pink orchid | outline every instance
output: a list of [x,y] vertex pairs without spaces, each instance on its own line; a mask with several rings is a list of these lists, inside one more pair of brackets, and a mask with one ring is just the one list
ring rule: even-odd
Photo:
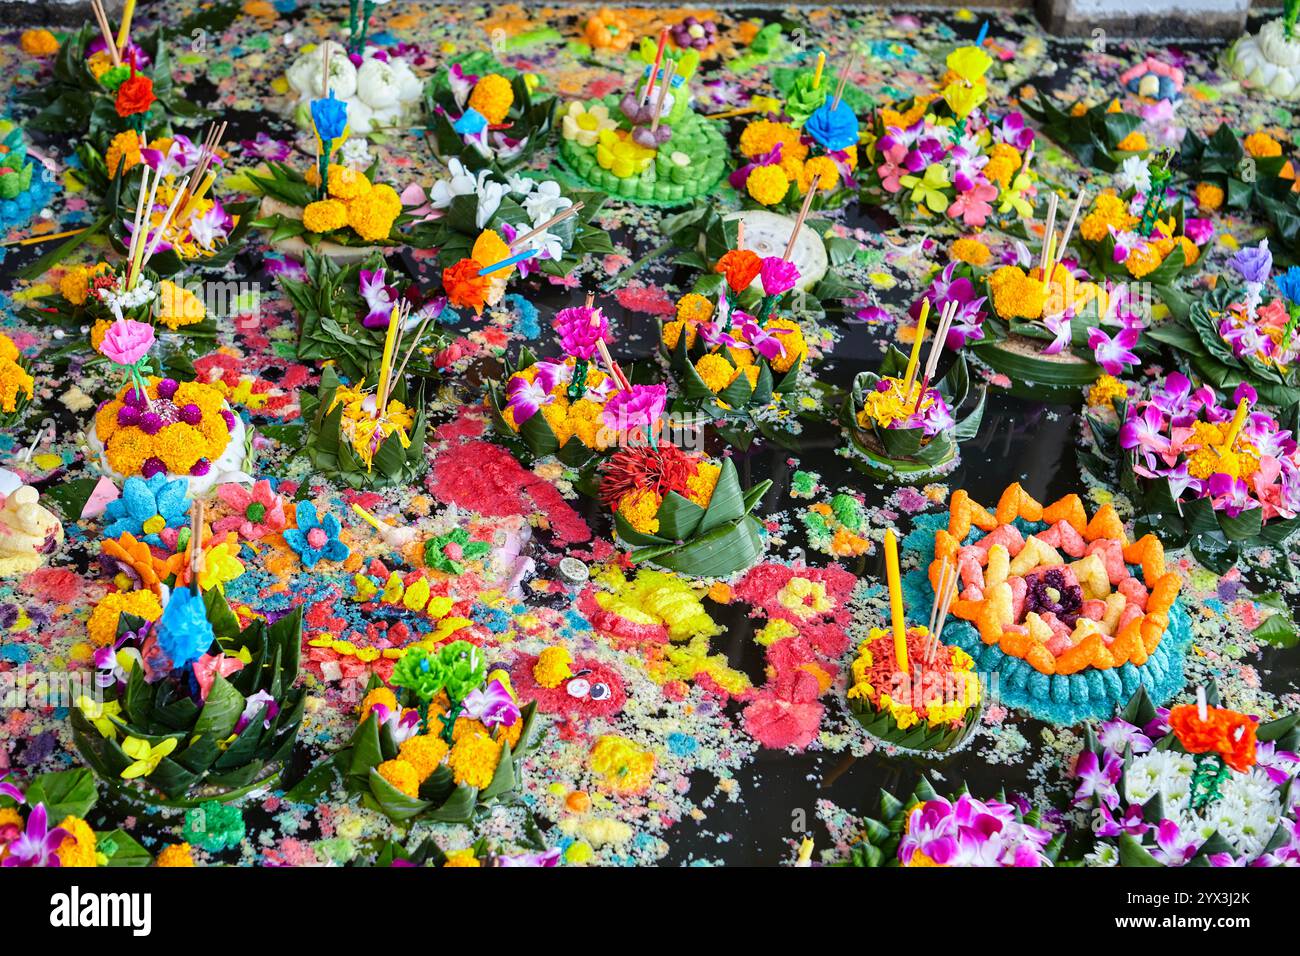
[[998,190],[988,182],[975,184],[965,192],[959,193],[947,211],[947,215],[954,220],[960,218],[966,226],[975,228],[982,227],[993,210],[990,201],[997,198]]
[[898,144],[884,151],[885,162],[879,166],[877,171],[882,181],[882,187],[891,194],[899,192],[902,188],[900,178],[909,172],[902,163],[907,151],[905,146]]

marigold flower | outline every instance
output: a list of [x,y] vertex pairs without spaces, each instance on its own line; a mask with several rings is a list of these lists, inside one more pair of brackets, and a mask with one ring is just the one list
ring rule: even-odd
[[758,166],[751,170],[746,180],[746,190],[753,199],[763,205],[773,205],[780,202],[789,190],[789,179],[786,173],[780,166],[769,165],[767,166]]
[[57,825],[70,835],[64,838],[55,852],[62,867],[90,868],[96,866],[96,836],[86,821],[76,816],[68,815]]
[[1225,198],[1224,190],[1215,184],[1207,182],[1199,182],[1194,189],[1194,193],[1198,208],[1204,211],[1214,211],[1221,207]]
[[572,658],[567,648],[560,646],[553,646],[543,649],[533,667],[533,679],[542,687],[553,689],[572,676]]
[[154,864],[158,867],[194,867],[195,865],[190,844],[186,843],[167,845],[156,857]]
[[418,797],[419,789],[419,780],[417,772],[410,763],[400,758],[393,760],[383,761],[375,768],[381,777],[396,789],[407,796],[413,798]]
[[128,171],[141,162],[141,151],[142,143],[138,133],[132,129],[117,134],[113,137],[105,153],[105,162],[110,179]]
[[[364,174],[345,166],[330,164],[327,174],[328,184],[328,192],[331,197],[344,201],[350,201],[369,192],[372,187],[370,182]],[[312,167],[316,172],[319,179],[319,171]]]
[[761,270],[763,259],[751,250],[736,249],[727,251],[719,260],[715,267],[715,271],[723,275],[731,291],[738,293],[749,287]]
[[409,738],[399,746],[399,759],[406,761],[416,772],[419,782],[423,783],[437,768],[448,753],[448,745],[439,737],[426,734]]
[[1146,138],[1144,134],[1138,130],[1134,130],[1120,140],[1116,147],[1117,151],[1132,152],[1142,152],[1148,150],[1149,146]]
[[991,251],[982,241],[972,238],[959,238],[953,242],[950,252],[952,259],[978,266],[986,265],[991,257]]
[[491,73],[481,77],[475,85],[469,97],[468,106],[481,114],[491,124],[499,124],[504,122],[514,101],[514,94],[511,82],[500,74]]
[[59,51],[59,42],[50,31],[43,29],[28,29],[21,34],[20,41],[21,49],[29,55],[42,57],[51,56]]
[[448,765],[452,771],[454,782],[482,790],[489,786],[495,774],[502,752],[502,744],[489,736],[470,733],[455,743],[448,757]]
[[684,295],[678,300],[676,313],[677,319],[681,321],[694,323],[706,321],[712,316],[714,309],[713,303],[706,297],[697,293],[692,292]]
[[659,495],[648,489],[632,491],[620,501],[618,511],[637,532],[650,535],[658,533],[659,527],[657,513],[662,501]]
[[1282,152],[1281,144],[1272,136],[1262,131],[1257,131],[1247,136],[1243,141],[1243,147],[1253,158],[1266,158],[1280,156]]
[[311,203],[303,209],[303,223],[306,229],[317,234],[329,232],[342,228],[347,225],[349,220],[348,207],[338,200],[328,199]]

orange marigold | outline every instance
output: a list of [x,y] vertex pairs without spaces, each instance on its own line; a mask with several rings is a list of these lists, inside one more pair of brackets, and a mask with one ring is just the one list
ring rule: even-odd
[[442,278],[444,290],[451,305],[456,308],[472,307],[477,314],[482,312],[488,288],[488,278],[479,275],[481,265],[473,259],[463,259],[453,265],[443,270]]
[[732,292],[739,292],[749,287],[761,270],[762,260],[757,254],[749,250],[737,249],[726,252],[719,260],[714,270],[724,276]]

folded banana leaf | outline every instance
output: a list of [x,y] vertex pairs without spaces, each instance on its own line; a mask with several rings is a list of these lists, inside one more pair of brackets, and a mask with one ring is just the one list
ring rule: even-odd
[[974,437],[981,425],[987,391],[981,386],[975,405],[963,412],[971,391],[970,377],[964,354],[959,353],[952,365],[939,380],[930,385],[938,390],[954,416],[956,424],[950,433],[942,433],[927,438],[922,428],[884,428],[877,425],[865,429],[858,423],[858,413],[863,408],[865,398],[883,377],[902,377],[905,373],[908,357],[891,345],[882,360],[880,373],[866,371],[857,375],[841,409],[841,420],[857,454],[855,464],[881,481],[909,482],[926,478],[943,472],[957,459],[958,443]]
[[1026,99],[1021,102],[1021,109],[1041,125],[1044,133],[1068,150],[1083,164],[1107,172],[1113,172],[1129,157],[1143,154],[1118,149],[1119,143],[1143,124],[1140,116],[1108,110],[1109,103],[1099,103],[1077,116],[1072,113],[1077,102],[1063,111],[1043,91],[1036,91],[1037,95],[1032,100]]
[[933,727],[924,722],[906,729],[899,728],[890,711],[878,711],[870,701],[857,698],[848,698],[849,709],[862,727],[872,736],[891,745],[921,754],[949,752],[959,747],[969,739],[977,727],[984,708],[983,701],[969,708],[962,723],[956,727],[945,724]]
[[1275,518],[1263,524],[1261,508],[1247,510],[1234,517],[1214,508],[1210,499],[1176,500],[1167,478],[1149,478],[1136,472],[1132,453],[1121,448],[1118,441],[1119,423],[1126,419],[1127,402],[1116,401],[1117,422],[1110,422],[1093,415],[1086,416],[1094,451],[1080,454],[1080,461],[1091,474],[1101,480],[1118,484],[1136,505],[1135,534],[1153,533],[1169,547],[1188,547],[1207,568],[1223,573],[1244,560],[1260,575],[1289,578],[1295,573],[1288,561],[1275,561],[1268,565],[1255,561],[1247,561],[1246,552],[1262,547],[1282,548],[1292,540],[1300,529],[1300,518]]
[[384,439],[375,453],[369,469],[340,430],[344,406],[342,402],[330,410],[335,395],[342,382],[331,365],[322,372],[320,387],[316,396],[304,393],[300,401],[303,419],[308,422],[306,452],[315,467],[328,477],[345,483],[353,489],[382,487],[398,483],[409,484],[420,477],[428,468],[425,446],[427,426],[422,393],[418,385],[410,395],[405,380],[395,383],[391,397],[415,408],[414,422],[409,435],[409,445],[404,447],[396,431]]
[[488,786],[480,790],[465,784],[456,784],[447,765],[441,765],[422,783],[416,798],[399,791],[380,775],[377,768],[380,763],[397,758],[399,749],[387,725],[379,723],[373,712],[359,725],[348,747],[329,761],[332,766],[343,768],[343,780],[348,789],[361,795],[364,804],[380,811],[395,821],[418,819],[439,823],[466,824],[473,822],[476,811],[513,793],[522,782],[522,761],[540,742],[542,726],[538,719],[535,701],[520,707],[520,719],[525,722],[515,748],[505,743],[494,775]]
[[[230,655],[246,649],[251,661],[229,677],[215,676],[206,699],[200,703],[190,696],[188,674],[147,683],[140,665],[131,670],[125,689],[108,688],[105,700],[120,703],[120,715],[112,718],[107,735],[78,708],[71,709],[70,721],[74,743],[87,765],[115,791],[143,803],[185,807],[207,800],[231,801],[254,789],[274,785],[296,741],[305,706],[305,689],[294,685],[299,672],[302,615],[301,608],[269,625],[260,618],[241,630],[223,595],[214,589],[204,594],[204,603],[219,646]],[[135,762],[120,745],[129,736],[155,746],[174,739],[176,747],[135,783],[120,776]],[[234,730],[250,699],[261,691],[269,694],[279,708],[272,718],[265,704],[238,734]],[[136,630],[144,623],[124,613],[118,633]]]
[[1300,402],[1300,368],[1292,366],[1284,373],[1250,355],[1238,358],[1219,332],[1219,321],[1233,301],[1241,301],[1244,294],[1242,288],[1221,282],[1215,290],[1192,303],[1186,317],[1154,328],[1147,333],[1150,337],[1171,347],[1191,371],[1221,392],[1230,393],[1240,384],[1246,383],[1255,388],[1261,400],[1280,409],[1290,408]]
[[718,480],[706,509],[673,491],[666,495],[658,510],[659,531],[656,535],[638,532],[619,511],[614,513],[614,523],[618,538],[634,547],[629,556],[634,563],[647,562],[693,577],[726,577],[752,566],[763,554],[764,540],[761,524],[751,513],[771,485],[771,480],[765,480],[747,490],[742,490],[734,464],[729,457],[723,461]]
[[529,88],[522,73],[505,68],[489,55],[474,61],[464,58],[457,61],[467,72],[479,75],[496,72],[510,79],[514,96],[512,105],[504,121],[509,127],[509,137],[524,142],[522,147],[503,160],[495,150],[490,157],[485,156],[454,129],[451,115],[461,113],[443,69],[431,78],[426,88],[425,100],[431,138],[436,153],[445,166],[448,158],[457,157],[472,173],[487,168],[503,173],[522,165],[548,140],[558,102],[554,95],[547,93],[535,95]]

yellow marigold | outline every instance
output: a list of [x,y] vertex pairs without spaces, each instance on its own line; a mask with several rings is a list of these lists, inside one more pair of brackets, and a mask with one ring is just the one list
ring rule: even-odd
[[13,361],[0,359],[0,411],[11,412],[16,410],[20,393],[30,400],[34,393],[34,379],[24,368]]
[[1272,136],[1261,131],[1257,131],[1247,136],[1243,141],[1243,147],[1253,158],[1264,158],[1280,156],[1282,152],[1281,144]]
[[96,837],[94,832],[84,820],[76,816],[68,815],[57,825],[69,834],[62,841],[56,851],[61,867],[90,868],[96,866]]
[[987,179],[991,182],[996,183],[1004,189],[1010,185],[1011,179],[1018,167],[1015,161],[1004,158],[992,158],[986,165],[983,171]]
[[725,357],[716,353],[709,353],[700,358],[695,364],[695,370],[708,388],[715,394],[726,388],[736,376],[737,370]]
[[498,124],[504,122],[514,101],[514,94],[511,82],[499,74],[492,73],[482,76],[475,85],[469,97],[468,105],[484,116],[490,124]]
[[1125,266],[1130,275],[1138,279],[1142,278],[1150,273],[1160,266],[1163,260],[1159,245],[1155,242],[1149,242],[1145,246],[1137,248],[1131,251],[1125,260]]
[[51,56],[59,51],[59,42],[50,31],[43,29],[28,29],[21,34],[20,41],[21,49],[30,56]]
[[1101,407],[1112,406],[1114,400],[1127,397],[1127,386],[1113,375],[1103,374],[1098,379],[1090,388],[1087,398],[1088,404],[1093,407]]
[[643,534],[652,535],[659,531],[657,512],[662,502],[660,496],[651,489],[641,489],[630,492],[621,499],[618,508],[619,512],[635,530]]
[[345,202],[356,198],[370,191],[371,184],[364,174],[345,166],[331,164],[328,169],[328,192],[331,197]]
[[495,774],[502,752],[502,744],[489,736],[471,733],[455,743],[448,757],[448,765],[457,784],[462,784],[482,790],[489,786]]
[[717,483],[720,473],[720,467],[710,462],[700,462],[697,466],[697,473],[687,480],[688,498],[702,507],[707,507]]
[[120,615],[124,613],[152,622],[158,620],[162,614],[162,608],[157,596],[149,589],[129,592],[110,592],[99,601],[87,622],[88,637],[97,646],[107,646],[116,640]]
[[115,177],[120,173],[125,173],[141,162],[141,148],[142,144],[139,135],[133,130],[127,130],[114,136],[105,152],[105,161],[110,179]]
[[448,745],[439,737],[425,734],[409,738],[399,746],[399,759],[406,761],[416,772],[418,779],[421,783],[434,772],[448,753]]
[[121,474],[131,476],[140,474],[145,460],[154,455],[152,440],[142,431],[136,428],[118,429],[106,443],[105,453],[110,465]]
[[200,322],[206,317],[206,310],[202,301],[191,291],[169,280],[162,280],[159,284],[159,302],[158,321],[172,330]]
[[[95,322],[91,329],[90,335],[92,348],[97,352],[113,323],[110,319],[100,319]],[[101,431],[100,435],[101,439],[106,437]]]
[[572,658],[567,648],[560,646],[550,646],[541,651],[533,667],[533,677],[540,686],[552,689],[572,677]]
[[662,342],[670,350],[676,348],[679,339],[683,329],[687,328],[687,347],[693,346],[698,332],[697,326],[678,320],[674,320],[663,324],[662,329]]
[[111,271],[111,267],[106,262],[99,262],[92,266],[78,265],[73,267],[65,272],[59,283],[59,291],[71,305],[82,306],[88,298],[91,282],[95,276]]
[[380,190],[386,189],[391,192],[391,187],[377,186],[365,194],[349,202],[346,207],[347,223],[362,238],[371,242],[377,242],[387,239],[391,233],[394,219],[400,210],[400,200],[396,211],[392,210],[390,204]]
[[1029,277],[1016,266],[1004,266],[995,271],[990,280],[990,289],[993,294],[994,306],[999,315],[1006,320],[1015,317],[1031,319],[1041,316],[1046,297],[1046,288],[1040,280]]
[[1146,138],[1144,134],[1138,130],[1134,130],[1127,135],[1117,144],[1116,149],[1120,151],[1129,152],[1140,152],[1148,150],[1149,146]]
[[384,761],[377,765],[376,769],[380,776],[397,790],[406,795],[413,798],[418,796],[419,788],[419,778],[417,772],[413,766],[405,760],[399,759]]
[[1179,236],[1175,238],[1175,243],[1182,248],[1186,264],[1189,267],[1195,264],[1199,258],[1199,249],[1193,241],[1185,236]]
[[951,244],[950,255],[953,260],[964,262],[977,266],[982,266],[988,263],[991,257],[991,251],[982,241],[972,238],[959,238]]
[[205,454],[210,445],[200,430],[183,422],[177,422],[164,426],[154,437],[154,455],[162,459],[171,473],[178,474],[188,474],[200,457],[212,457]]
[[762,119],[749,123],[739,138],[739,150],[747,159],[768,153],[780,142],[783,157],[792,157],[801,161],[807,156],[808,148],[803,144],[800,132],[787,124]]
[[303,209],[303,222],[305,228],[314,233],[325,233],[342,228],[349,223],[349,207],[337,200],[327,199],[311,203]]
[[155,862],[156,867],[194,867],[195,865],[190,844],[186,843],[167,845],[156,857]]
[[838,164],[828,156],[818,156],[809,159],[802,164],[798,181],[801,193],[806,193],[810,187],[814,176],[818,177],[818,190],[822,192],[831,192],[838,188],[840,181],[840,170]]
[[475,855],[472,847],[448,852],[443,867],[462,868],[481,868],[483,864]]
[[20,351],[17,346],[10,337],[0,332],[0,361],[17,361],[20,355]]
[[377,206],[382,214],[395,219],[402,212],[402,203],[399,195],[392,186],[385,183],[381,183],[373,186],[367,195]]
[[756,166],[749,174],[746,180],[746,190],[753,199],[763,205],[772,205],[781,201],[789,190],[789,179],[786,173],[779,165]]
[[773,371],[784,374],[807,354],[807,344],[800,326],[792,320],[783,318],[775,318],[768,321],[766,330],[778,336],[785,352],[769,360],[769,364]]
[[1194,194],[1199,209],[1203,211],[1214,211],[1221,207],[1225,198],[1224,189],[1210,182],[1199,182],[1194,189]]
[[713,303],[703,295],[692,292],[684,295],[678,300],[676,314],[679,321],[695,323],[709,320],[713,314],[714,308]]
[[394,712],[398,710],[398,704],[394,692],[387,687],[380,686],[367,693],[358,707],[358,713],[364,718],[376,704],[381,704]]

